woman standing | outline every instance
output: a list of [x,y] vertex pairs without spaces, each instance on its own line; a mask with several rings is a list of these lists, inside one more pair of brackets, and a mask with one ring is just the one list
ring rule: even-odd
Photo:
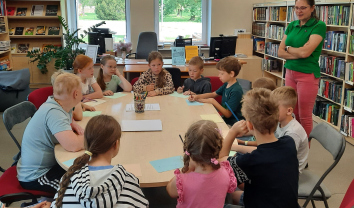
[[286,68],[285,85],[293,87],[298,92],[298,99],[296,108],[294,110],[295,115],[304,128],[308,136],[313,128],[312,113],[317,94],[320,75],[319,58],[326,32],[326,24],[316,17],[314,0],[296,0],[294,9],[299,20],[294,21],[289,24],[280,45],[278,53],[279,57],[286,59],[285,68]]

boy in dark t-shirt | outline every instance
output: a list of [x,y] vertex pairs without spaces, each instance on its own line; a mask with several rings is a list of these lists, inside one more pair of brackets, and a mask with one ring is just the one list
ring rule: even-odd
[[[250,90],[245,96],[243,102],[242,113],[246,120],[235,123],[224,140],[222,149],[219,156],[221,161],[228,159],[237,179],[238,184],[245,183],[244,191],[235,191],[232,195],[234,203],[250,208],[261,207],[277,207],[298,208],[298,179],[299,175],[298,166],[297,153],[294,140],[290,136],[285,136],[278,139],[273,135],[278,123],[279,114],[278,105],[270,96],[271,91],[263,88]],[[250,153],[233,157],[228,157],[230,149],[236,138],[248,131],[252,132],[255,135],[258,146],[258,148]]]

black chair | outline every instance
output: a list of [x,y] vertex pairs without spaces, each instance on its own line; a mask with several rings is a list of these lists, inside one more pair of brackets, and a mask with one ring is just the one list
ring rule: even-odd
[[250,90],[252,89],[252,82],[251,82],[248,80],[237,78],[237,83],[238,81],[243,90],[243,94],[245,94]]
[[177,89],[177,88],[181,86],[181,72],[179,68],[167,67],[165,68],[163,69],[165,69],[171,74],[173,82],[175,89],[176,91]]
[[129,56],[135,54],[135,59],[146,59],[146,61],[148,57],[150,52],[154,51],[158,51],[158,45],[157,36],[155,32],[141,32],[139,35],[136,52],[135,53],[131,53],[126,55],[126,58],[129,58]]
[[312,138],[317,140],[324,148],[332,154],[334,160],[330,167],[325,171],[321,177],[319,177],[309,170],[307,169],[303,170],[302,174],[300,174],[299,178],[298,199],[307,199],[302,207],[306,207],[311,200],[311,202],[313,207],[315,207],[314,200],[318,200],[324,202],[326,208],[328,207],[327,199],[331,197],[331,193],[322,183],[325,178],[329,173],[337,164],[341,158],[345,150],[346,142],[343,136],[336,130],[328,124],[324,122],[322,122],[315,127],[311,132],[309,137],[310,141]]

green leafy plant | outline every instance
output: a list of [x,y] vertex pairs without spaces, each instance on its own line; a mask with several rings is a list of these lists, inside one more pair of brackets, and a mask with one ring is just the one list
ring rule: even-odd
[[67,23],[63,17],[58,16],[60,23],[64,30],[63,33],[63,37],[65,45],[64,47],[60,46],[60,47],[52,45],[48,45],[44,47],[43,51],[37,50],[32,51],[28,51],[26,56],[30,58],[31,63],[38,61],[37,66],[43,75],[48,72],[47,65],[52,59],[56,59],[54,65],[56,69],[61,69],[70,70],[75,59],[78,54],[84,54],[85,51],[78,47],[80,43],[86,43],[83,40],[90,31],[106,23],[104,21],[92,26],[87,30],[83,30],[84,34],[80,34],[79,38],[77,33],[81,30],[79,29],[72,32],[70,30]]

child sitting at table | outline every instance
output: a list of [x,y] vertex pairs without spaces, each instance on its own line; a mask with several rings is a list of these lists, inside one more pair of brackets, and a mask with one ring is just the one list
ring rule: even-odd
[[148,207],[149,203],[142,192],[139,185],[139,180],[133,174],[126,171],[124,167],[120,165],[111,165],[112,158],[117,156],[120,146],[121,128],[118,122],[112,116],[104,115],[99,115],[90,119],[85,129],[84,137],[85,141],[85,153],[81,156],[75,159],[73,164],[61,179],[60,186],[51,207],[115,207],[119,204],[125,204],[130,207]]
[[[243,94],[242,86],[237,82],[236,77],[241,69],[241,65],[238,59],[232,56],[224,58],[217,63],[216,67],[219,71],[219,78],[224,84],[217,90],[215,92],[198,95],[191,95],[188,99],[191,101],[196,101],[206,103],[210,103],[221,113],[225,123],[231,126],[238,120],[244,119],[241,113],[241,108],[242,106],[241,101]],[[222,101],[221,105],[213,98],[222,95]],[[232,114],[234,113],[237,118]],[[230,109],[233,111],[231,113]],[[230,108],[229,110],[228,105]]]
[[[83,117],[83,111],[95,111],[95,108],[91,106],[85,104],[81,102],[75,106],[73,110],[73,119],[76,121],[81,121]],[[54,87],[54,82],[57,76],[61,74],[68,73],[61,70],[58,71],[53,73],[53,75],[51,77],[51,82]]]
[[94,67],[93,69],[94,64],[93,60],[89,57],[85,55],[79,54],[75,59],[73,65],[74,73],[78,75],[79,76],[81,80],[82,92],[84,98],[84,102],[89,100],[91,99],[102,98],[103,94],[101,89],[99,85],[98,85],[94,76]]
[[148,63],[149,69],[141,74],[139,78],[135,83],[133,87],[134,92],[139,93],[148,92],[147,96],[151,96],[149,97],[160,95],[165,95],[170,94],[174,92],[174,86],[171,74],[167,70],[163,69],[163,60],[162,55],[158,52],[154,51],[149,54],[148,59]]
[[178,200],[177,208],[186,207],[223,207],[225,199],[227,193],[231,193],[235,191],[236,187],[236,179],[228,161],[218,163],[219,153],[222,147],[222,143],[223,139],[217,126],[213,121],[201,120],[191,125],[186,133],[183,147],[184,149],[185,155],[183,156],[184,166],[181,173],[179,169],[175,170],[175,176],[171,179],[166,188],[170,196]]
[[103,92],[103,95],[108,96],[110,96],[117,92],[117,87],[119,86],[126,92],[130,92],[132,89],[132,85],[125,79],[123,75],[122,76],[117,68],[117,66],[116,61],[114,57],[115,56],[107,55],[100,59],[101,66],[97,80],[98,85],[99,85]]
[[188,95],[193,94],[191,95],[209,93],[211,92],[211,87],[210,78],[207,78],[201,75],[204,71],[203,67],[204,65],[203,60],[198,56],[194,56],[189,62],[188,71],[190,78],[186,79],[182,87],[178,87],[177,91],[178,93],[182,93],[182,91],[184,95]]

